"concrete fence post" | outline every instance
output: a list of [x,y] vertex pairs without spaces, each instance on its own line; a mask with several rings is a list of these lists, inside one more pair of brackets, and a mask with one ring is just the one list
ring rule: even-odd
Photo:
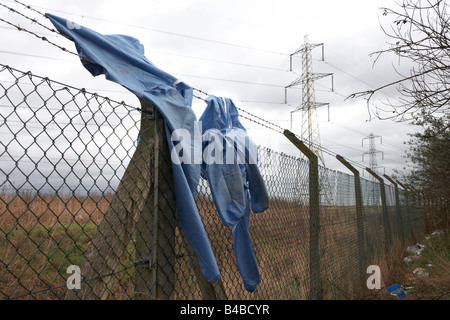
[[411,213],[410,211],[412,206],[411,205],[410,201],[411,201],[408,188],[402,183],[400,181],[396,180],[399,186],[403,187],[404,200],[403,213],[404,211],[403,217],[404,217],[406,221],[405,220],[406,240],[408,244],[411,240],[412,236],[411,229],[412,231],[411,217]]
[[140,144],[153,144],[152,154],[148,159],[151,172],[150,191],[146,200],[146,204],[140,214],[136,224],[136,258],[137,263],[134,275],[135,286],[134,299],[140,300],[157,299],[172,299],[174,294],[176,257],[175,251],[177,220],[176,202],[174,192],[173,177],[169,152],[166,139],[164,120],[156,109],[148,105],[146,101],[141,101],[142,112]]
[[308,148],[293,133],[288,130],[284,130],[283,134],[309,159],[309,203],[310,215],[309,219],[310,243],[309,251],[310,255],[309,263],[310,283],[310,287],[309,300],[323,300],[323,294],[321,274],[320,249],[320,215],[319,184],[318,161],[318,157]]
[[400,201],[398,184],[391,178],[388,175],[384,174],[383,176],[390,182],[394,185],[395,195],[396,218],[397,231],[397,235],[400,240],[404,243],[405,241],[405,234],[403,220],[400,204]]
[[154,140],[154,154],[151,160],[153,170],[152,181],[153,192],[147,200],[147,205],[141,215],[136,227],[138,231],[136,237],[136,260],[147,262],[136,266],[135,277],[135,299],[172,299],[174,294],[174,288],[176,280],[175,271],[176,255],[175,251],[176,235],[177,228],[201,293],[203,299],[212,300],[218,299],[227,300],[222,280],[214,284],[208,282],[201,271],[197,255],[189,243],[182,229],[177,222],[177,214],[171,156],[167,145],[164,120],[156,109],[150,107],[145,101],[141,101],[143,115],[153,114],[153,117],[148,117],[142,121],[150,121],[149,137],[141,133],[141,143],[150,143]]
[[377,179],[380,183],[380,192],[382,207],[382,213],[384,229],[385,237],[385,246],[386,252],[389,252],[391,244],[391,233],[389,219],[387,210],[386,195],[384,181],[381,177],[369,168],[366,168],[367,173],[368,172]]
[[359,256],[359,275],[360,279],[359,283],[365,285],[366,270],[367,266],[366,248],[364,230],[364,225],[363,206],[361,186],[360,178],[360,174],[358,170],[354,167],[340,155],[336,155],[336,158],[346,167],[353,173],[354,177],[355,200],[356,212],[357,236],[357,240]]

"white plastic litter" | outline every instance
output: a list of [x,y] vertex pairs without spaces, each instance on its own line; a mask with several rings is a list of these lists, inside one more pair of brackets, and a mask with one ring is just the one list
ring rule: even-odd
[[406,252],[410,254],[416,255],[420,255],[424,249],[425,247],[425,246],[421,244],[417,244],[414,246],[410,246],[406,248]]

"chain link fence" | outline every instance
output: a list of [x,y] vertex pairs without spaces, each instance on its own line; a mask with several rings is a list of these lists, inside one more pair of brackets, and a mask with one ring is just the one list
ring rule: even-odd
[[[169,151],[166,144],[163,121],[149,105],[135,107],[0,64],[0,136],[0,299],[311,299],[313,291],[319,291],[322,299],[351,299],[366,281],[362,279],[368,265],[376,264],[385,252],[386,241],[409,240],[426,227],[428,203],[408,191],[386,184],[384,208],[380,183],[319,166],[317,191],[319,212],[313,221],[311,208],[311,165],[307,160],[259,147],[259,167],[270,195],[270,208],[263,213],[252,214],[250,220],[250,234],[261,277],[261,283],[253,294],[245,291],[235,260],[231,229],[223,226],[217,214],[207,181],[201,179],[196,197],[197,206],[221,273],[221,280],[216,284],[209,284],[201,274],[197,256],[186,240],[177,218]],[[79,288],[68,288],[69,278],[76,273],[76,265],[82,276]]]

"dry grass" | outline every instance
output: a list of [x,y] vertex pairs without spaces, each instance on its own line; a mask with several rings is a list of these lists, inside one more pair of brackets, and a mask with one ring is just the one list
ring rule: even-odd
[[[18,194],[6,193],[0,195],[0,299],[15,297],[42,299],[62,299],[65,293],[66,267],[71,264],[78,264],[112,199],[114,194],[71,195],[35,194],[29,192],[22,192]],[[309,208],[284,200],[272,199],[270,208],[263,213],[251,215],[250,233],[262,280],[257,290],[252,295],[245,291],[236,265],[231,228],[224,227],[220,221],[211,198],[201,195],[196,199],[200,214],[218,263],[227,296],[232,299],[307,299],[309,284]],[[355,207],[321,207],[321,264],[325,299],[357,299],[358,248]],[[175,267],[177,276],[174,299],[201,299],[201,294],[186,252],[178,236],[176,248],[177,262]],[[118,285],[113,299],[130,299],[133,295],[133,274],[134,244],[132,239],[122,263],[123,269],[118,275]],[[380,263],[384,268],[384,286],[402,275],[394,258],[388,258],[390,264],[380,261],[371,260],[370,264]],[[366,229],[366,241],[377,247],[382,247],[383,235],[379,231],[379,221],[367,220],[371,228]],[[401,256],[402,247],[394,246],[390,253],[391,257]],[[367,214],[371,215],[370,208],[366,208]]]
[[[59,299],[64,297],[67,265],[79,263],[88,244],[108,208],[113,194],[87,196],[77,195],[71,196],[22,192],[18,194],[6,193],[0,195],[0,294],[0,299],[15,297],[39,299]],[[307,208],[301,208],[281,200],[273,200],[270,208],[265,213],[252,215],[250,232],[261,274],[262,282],[257,291],[251,295],[245,291],[236,265],[231,228],[224,227],[217,216],[213,202],[210,198],[202,196],[197,199],[200,213],[218,262],[227,295],[234,299],[263,299],[272,296],[282,299],[298,299],[307,297],[308,277],[307,267],[308,251],[308,231]],[[200,295],[196,279],[189,267],[189,260],[183,247],[180,242],[176,247],[178,278],[175,287],[175,299],[199,299]],[[130,280],[135,267],[131,267],[120,282],[124,287],[118,288],[114,299],[127,299],[133,296]],[[130,247],[124,266],[129,265],[134,253],[133,242]]]
[[272,199],[270,208],[263,213],[251,214],[250,223],[250,234],[261,277],[261,283],[252,295],[243,289],[243,283],[236,264],[231,227],[224,227],[217,215],[214,204],[211,199],[202,196],[197,199],[199,211],[218,263],[227,296],[233,299],[243,300],[248,299],[266,299],[271,296],[277,299],[306,299],[308,290],[308,265],[309,251],[308,244],[308,209],[280,199]]
[[39,224],[49,226],[56,223],[69,224],[75,221],[79,223],[92,223],[98,225],[102,219],[113,197],[112,193],[103,194],[77,195],[59,195],[47,193],[41,194],[37,194],[30,191],[25,191],[17,193],[6,193],[0,194],[0,224],[2,227],[16,225],[27,226],[33,226]]
[[[82,257],[83,252],[96,230],[98,225],[112,198],[111,194],[103,195],[77,196],[46,194],[34,194],[28,190],[17,194],[9,193],[0,194],[0,299],[12,296],[20,297],[47,298],[59,298],[65,286],[66,276],[65,272],[68,265],[78,264]],[[57,288],[50,291],[46,288]]]
[[[446,230],[438,236],[431,236],[423,234],[417,235],[414,242],[406,245],[409,246],[414,245],[418,241],[426,247],[419,256],[410,263],[404,262],[404,257],[410,256],[406,251],[405,243],[395,242],[390,251],[379,263],[381,270],[382,279],[381,290],[375,290],[375,292],[366,292],[366,299],[381,299],[386,300],[399,299],[387,292],[386,288],[394,284],[400,284],[406,291],[406,296],[401,299],[408,300],[450,300],[450,232]],[[420,274],[419,269],[423,270],[426,274]]]

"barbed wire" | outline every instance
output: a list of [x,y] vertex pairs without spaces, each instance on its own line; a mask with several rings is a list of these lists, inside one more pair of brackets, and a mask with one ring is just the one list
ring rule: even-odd
[[[143,29],[154,32],[161,33],[172,36],[181,37],[199,41],[209,42],[210,43],[250,50],[271,54],[290,57],[290,53],[281,52],[254,47],[249,46],[241,44],[234,43],[212,39],[200,37],[192,35],[168,31],[145,26],[141,26],[123,22],[104,19],[84,15],[81,17],[84,17],[103,22],[111,23],[124,26],[136,28]],[[18,1],[14,0],[10,0],[18,3],[31,10],[38,12],[38,11]],[[41,7],[42,9],[46,9],[66,14],[72,14],[66,11],[50,9]]]
[[[8,9],[9,11],[19,15],[32,22],[52,32],[57,32],[57,30],[52,28],[50,28],[44,25],[34,18],[29,17],[26,15],[18,11],[17,10],[2,3],[0,3],[0,7],[1,6]],[[41,15],[43,14],[41,13],[40,13]],[[44,16],[45,18],[45,15]]]
[[[240,116],[243,118],[275,132],[283,134],[287,129],[262,118],[244,109],[237,107],[237,109],[241,112]],[[87,58],[69,50],[49,40],[45,37],[39,35],[34,32],[14,24],[0,17],[0,21],[4,22],[16,28],[17,30],[26,32],[56,47],[65,52],[69,53],[87,61],[96,64],[96,63]],[[2,6],[15,13],[52,32],[60,34],[57,30],[47,27],[33,18],[31,18],[6,5],[0,4]],[[316,143],[310,142],[311,145],[325,153],[334,157],[338,154]],[[17,0],[13,0],[24,7],[35,12],[46,18],[46,15],[30,6],[23,3]],[[192,87],[194,90],[204,95],[210,96],[208,93],[200,89]],[[351,163],[360,168],[365,169],[365,167],[358,163],[347,159]],[[205,101],[207,100],[197,95],[193,95],[194,98]],[[297,133],[290,131],[300,140],[302,141],[301,136]],[[142,108],[130,107],[134,109],[142,112]]]
[[[72,51],[48,39],[47,38],[27,29],[22,27],[0,17],[0,21],[1,21],[15,28],[19,31],[23,31],[36,37],[56,47],[64,52],[66,52],[76,56],[83,60],[93,64],[98,65],[98,64],[92,61],[86,57]],[[65,35],[59,32],[55,28],[50,28],[39,22],[36,18],[32,18],[20,12],[13,8],[0,3],[0,5],[12,12],[40,26],[53,33],[59,34],[67,39],[72,40]],[[19,1],[13,0],[17,3],[25,7],[30,10],[36,12],[48,20],[48,18],[45,14],[35,9],[28,5],[26,5]]]
[[63,51],[68,53],[79,57],[79,58],[91,63],[96,64],[96,63],[87,58],[83,56],[73,52],[64,47],[53,42],[49,40],[45,37],[39,35],[34,32],[13,23],[2,18],[0,18],[0,22],[1,21],[11,26],[15,27],[18,31],[22,31],[32,35],[54,46]]
[[29,5],[27,5],[17,0],[12,0],[15,2],[30,10],[35,12],[46,18],[46,15],[43,13],[34,8]]
[[[248,115],[249,116],[243,115],[241,112],[240,117],[244,118],[252,122],[269,129],[278,133],[282,134],[287,130],[291,132],[301,141],[304,139],[296,132],[292,130],[289,130],[269,121],[264,119],[249,112],[244,109],[237,107],[238,110]],[[316,143],[312,142],[310,144],[317,149],[331,156],[335,157],[339,154]],[[345,159],[349,162],[363,170],[367,169],[365,166],[358,163],[349,159]],[[204,94],[209,96],[209,94],[197,88],[193,88],[194,90]],[[204,100],[203,98],[199,98],[194,95],[194,97]]]

